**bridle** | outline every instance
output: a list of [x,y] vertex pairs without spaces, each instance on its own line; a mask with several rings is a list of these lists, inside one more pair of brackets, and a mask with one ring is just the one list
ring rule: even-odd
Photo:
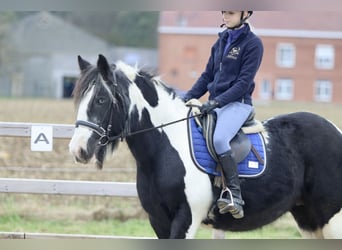
[[[119,135],[110,136],[112,130],[113,110],[113,105],[116,104],[112,101],[106,113],[110,112],[110,117],[108,125],[106,129],[98,124],[92,122],[81,120],[76,120],[75,127],[77,128],[81,126],[89,129],[95,133],[99,136],[98,143],[99,146],[105,146],[109,143],[115,141],[119,139],[122,141],[127,137],[139,134],[144,133],[157,129],[161,128],[177,123],[197,117],[201,116],[203,114],[188,115],[187,117],[183,118],[153,127],[148,128],[139,130],[132,132],[128,131],[127,126],[124,127]],[[113,86],[113,93],[116,93],[116,85],[117,87],[116,78]],[[128,118],[125,123],[127,125]],[[95,82],[92,84],[96,84],[96,80]],[[195,104],[190,106],[196,106]]]
[[180,122],[191,119],[197,117],[202,116],[202,114],[197,114],[188,116],[184,118],[166,123],[165,124],[161,124],[158,126],[152,127],[131,132],[126,131],[125,127],[122,132],[118,135],[113,136],[109,136],[109,135],[111,131],[112,109],[111,111],[111,115],[110,122],[106,130],[102,127],[94,123],[88,121],[78,120],[76,122],[76,128],[80,126],[86,127],[87,128],[91,130],[100,136],[98,143],[99,146],[105,146],[109,143],[118,139],[122,141],[127,137],[139,134],[144,133],[157,129],[161,128]]
[[114,136],[110,137],[109,135],[111,131],[111,127],[112,113],[113,113],[111,110],[110,114],[111,113],[110,123],[108,124],[107,129],[105,129],[97,124],[96,124],[92,122],[81,120],[77,120],[75,124],[75,126],[76,128],[80,126],[86,127],[98,135],[99,135],[98,144],[98,145],[102,146],[106,146],[109,142],[115,141],[116,139],[121,138],[121,135],[117,136]]
[[[116,138],[113,138],[109,136],[111,132],[112,128],[113,113],[113,109],[114,101],[112,101],[109,106],[104,116],[103,115],[104,119],[101,121],[101,125],[109,112],[110,117],[107,128],[106,129],[99,125],[95,123],[89,121],[79,120],[76,121],[75,126],[76,128],[80,126],[85,127],[89,129],[93,132],[99,135],[98,143],[100,146],[104,146],[108,144],[110,142],[116,140]],[[115,86],[117,85],[113,85],[113,93],[115,93]],[[97,81],[95,81],[91,84],[95,86]]]

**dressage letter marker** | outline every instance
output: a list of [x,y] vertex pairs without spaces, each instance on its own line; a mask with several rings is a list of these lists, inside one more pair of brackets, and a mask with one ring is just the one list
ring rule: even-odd
[[52,151],[53,149],[53,127],[51,126],[32,126],[31,129],[31,151]]

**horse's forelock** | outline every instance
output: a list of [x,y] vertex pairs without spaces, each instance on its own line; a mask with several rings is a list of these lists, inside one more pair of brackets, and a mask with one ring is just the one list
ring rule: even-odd
[[74,101],[75,105],[78,105],[80,102],[85,92],[94,79],[96,78],[99,73],[95,66],[90,66],[86,71],[82,71],[75,85],[75,87],[73,91]]

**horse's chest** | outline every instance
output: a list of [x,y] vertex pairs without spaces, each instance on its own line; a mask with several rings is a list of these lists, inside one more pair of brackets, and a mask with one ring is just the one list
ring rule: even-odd
[[153,173],[147,173],[143,171],[137,171],[137,187],[139,198],[144,207],[150,207],[156,205],[164,204],[168,206],[173,206],[177,203],[182,202],[185,198],[185,191],[184,193],[185,186],[184,179],[176,170],[173,174],[171,173],[163,173],[160,171]]

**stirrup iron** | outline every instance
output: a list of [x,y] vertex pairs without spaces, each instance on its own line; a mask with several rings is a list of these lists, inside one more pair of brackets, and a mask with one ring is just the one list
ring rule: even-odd
[[227,192],[229,196],[230,202],[231,203],[226,203],[226,206],[234,206],[234,202],[232,193],[230,189],[227,186],[225,187],[221,190],[221,195],[220,193],[219,201],[220,199],[224,199],[228,200],[228,199],[223,197],[224,193]]
[[[224,187],[221,192],[220,197],[217,201],[217,207],[219,208],[219,212],[222,214],[228,213],[228,212],[236,219],[240,219],[244,217],[244,213],[243,209],[244,201],[242,200],[241,199],[242,203],[241,205],[240,203],[235,201],[235,197],[234,199],[231,191],[228,187]],[[225,192],[227,192],[229,196],[230,197],[224,198],[223,196]]]

